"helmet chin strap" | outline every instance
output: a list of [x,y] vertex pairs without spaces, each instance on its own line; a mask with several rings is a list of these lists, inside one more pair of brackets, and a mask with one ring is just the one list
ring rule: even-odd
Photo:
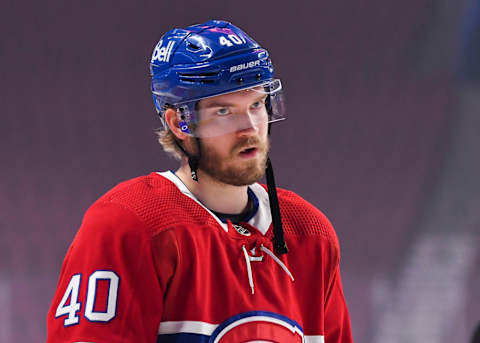
[[273,226],[273,231],[274,235],[273,240],[273,245],[275,253],[280,255],[289,252],[284,238],[283,224],[281,219],[280,210],[276,188],[274,176],[273,171],[273,167],[270,159],[268,156],[267,161],[266,176],[269,199]]
[[[266,176],[267,186],[269,198],[273,229],[274,236],[273,239],[273,245],[275,253],[281,255],[289,252],[284,238],[284,233],[283,226],[281,218],[280,210],[274,176],[273,167],[269,156],[267,159]],[[268,95],[266,104],[267,106],[267,111],[271,112],[271,105],[270,98]],[[271,122],[268,125],[268,135],[270,138],[271,130]]]
[[174,139],[175,144],[182,152],[188,159],[188,163],[191,171],[191,176],[194,181],[198,182],[198,168],[201,155],[201,150],[200,139],[197,137],[195,137],[195,141],[197,146],[197,151],[198,151],[197,155],[193,155],[187,152],[186,150],[180,143],[177,139]]

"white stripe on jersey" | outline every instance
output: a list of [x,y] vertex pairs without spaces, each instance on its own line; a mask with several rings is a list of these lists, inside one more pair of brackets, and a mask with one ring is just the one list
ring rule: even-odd
[[166,321],[160,323],[158,334],[166,334],[189,333],[201,334],[204,335],[211,336],[214,331],[218,326],[217,324],[213,324],[199,321]]
[[305,343],[325,343],[324,338],[324,336],[316,335],[314,336],[304,336],[305,340]]

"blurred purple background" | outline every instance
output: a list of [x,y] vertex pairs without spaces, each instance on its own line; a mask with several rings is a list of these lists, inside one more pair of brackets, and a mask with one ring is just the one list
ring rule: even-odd
[[212,19],[226,19],[243,28],[271,52],[278,76],[284,81],[288,102],[288,120],[274,125],[272,156],[278,185],[296,191],[327,214],[337,230],[342,249],[342,275],[356,343],[435,342],[467,342],[480,316],[480,192],[478,147],[480,143],[480,67],[480,4],[478,0],[440,1],[415,0],[395,1],[368,0],[356,2],[342,0],[309,2],[187,2],[131,2],[125,1],[39,2],[3,1],[0,13],[0,95],[2,123],[0,127],[0,342],[36,342],[45,340],[45,319],[57,282],[62,260],[89,204],[120,181],[146,173],[175,168],[176,162],[168,158],[157,144],[153,132],[160,124],[154,112],[149,90],[148,59],[157,41],[166,30]]

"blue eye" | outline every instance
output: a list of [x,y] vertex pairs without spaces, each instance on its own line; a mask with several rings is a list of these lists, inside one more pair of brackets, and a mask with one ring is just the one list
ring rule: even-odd
[[265,100],[263,99],[261,100],[259,100],[253,103],[252,102],[251,108],[256,110],[264,108],[265,104]]
[[219,108],[216,112],[217,115],[224,116],[229,114],[230,112],[228,108],[224,107],[225,108]]

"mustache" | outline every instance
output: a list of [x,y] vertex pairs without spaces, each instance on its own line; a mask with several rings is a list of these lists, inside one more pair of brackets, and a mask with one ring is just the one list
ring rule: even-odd
[[239,142],[233,147],[232,151],[236,153],[241,151],[248,147],[255,146],[261,150],[265,149],[265,143],[262,143],[258,137],[248,137]]

